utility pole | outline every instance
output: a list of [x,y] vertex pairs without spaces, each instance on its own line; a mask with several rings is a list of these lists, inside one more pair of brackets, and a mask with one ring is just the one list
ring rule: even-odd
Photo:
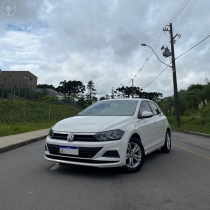
[[[176,70],[175,59],[174,46],[175,40],[174,40],[176,36],[180,36],[181,35],[177,34],[173,37],[173,32],[172,23],[170,23],[170,30],[167,28],[163,28],[163,31],[169,31],[170,35],[171,50],[172,62],[172,70],[173,78],[174,94],[174,104],[175,110],[176,126],[177,128],[180,127],[180,118],[179,107],[178,96],[177,83]],[[167,55],[166,57],[168,57]]]
[[133,86],[134,88],[133,80],[134,79],[130,79],[132,80],[132,98],[134,97],[134,93]]

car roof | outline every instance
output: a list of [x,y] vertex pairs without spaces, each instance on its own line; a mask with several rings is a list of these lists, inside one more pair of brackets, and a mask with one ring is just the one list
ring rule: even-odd
[[[144,100],[151,101],[151,100],[143,98],[123,98],[121,99],[114,99],[100,100],[103,101],[115,101],[113,100],[120,101],[118,100],[123,101],[129,101],[133,100],[138,101],[143,101]],[[100,102],[99,100],[98,102]]]

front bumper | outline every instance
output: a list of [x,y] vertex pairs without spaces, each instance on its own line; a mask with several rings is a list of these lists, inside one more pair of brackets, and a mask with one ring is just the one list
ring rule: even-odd
[[[79,141],[67,142],[66,140],[54,139],[47,137],[45,147],[45,159],[52,162],[77,165],[88,166],[104,168],[111,167],[119,167],[125,165],[126,158],[127,142],[123,137],[121,140],[114,141],[98,142],[85,142]],[[65,146],[78,147],[79,151],[78,155],[61,154],[59,151],[60,146]]]

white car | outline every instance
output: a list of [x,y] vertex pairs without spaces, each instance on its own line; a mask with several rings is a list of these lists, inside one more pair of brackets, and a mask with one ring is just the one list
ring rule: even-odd
[[49,134],[46,139],[45,150],[45,158],[50,161],[63,164],[69,164],[98,167],[118,167],[122,166],[128,172],[136,172],[141,168],[144,162],[144,156],[160,148],[164,152],[168,153],[171,149],[171,133],[169,124],[166,117],[155,103],[146,99],[112,99],[97,102],[81,112],[76,116],[64,119],[55,124],[50,130]]

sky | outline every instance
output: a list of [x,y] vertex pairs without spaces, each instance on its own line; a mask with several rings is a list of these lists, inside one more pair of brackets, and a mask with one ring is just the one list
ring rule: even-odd
[[[165,65],[161,63],[149,47],[141,46],[142,42],[154,48],[159,59],[165,63],[170,64],[170,58],[163,57],[161,47],[170,47],[170,36],[168,32],[162,33],[168,23],[173,22],[173,35],[180,34],[181,38],[176,37],[175,52],[176,57],[191,48],[210,34],[210,1],[206,0],[130,0],[62,0],[58,1],[46,0],[16,0],[10,1],[0,0],[1,9],[0,14],[0,70],[29,71],[38,77],[38,84],[51,84],[57,87],[61,81],[77,80],[86,85],[90,79],[94,82],[98,97],[112,94],[111,90],[122,86],[131,86],[131,79],[134,79],[134,86],[138,86],[147,92],[160,92],[165,97],[173,95],[173,84],[172,69],[168,68],[164,71]],[[192,84],[205,84],[205,79],[210,80],[210,37],[176,60],[177,85],[179,90],[186,89]]]

